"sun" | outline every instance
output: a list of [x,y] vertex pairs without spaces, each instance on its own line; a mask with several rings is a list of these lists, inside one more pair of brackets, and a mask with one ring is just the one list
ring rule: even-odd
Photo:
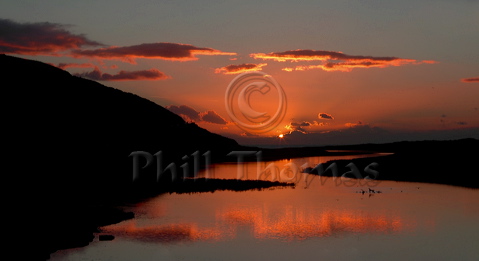
[[283,134],[279,134],[278,137],[279,138],[281,139],[285,137],[284,136]]

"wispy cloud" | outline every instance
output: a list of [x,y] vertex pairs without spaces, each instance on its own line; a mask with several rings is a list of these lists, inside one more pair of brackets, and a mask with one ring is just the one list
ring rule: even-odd
[[272,60],[280,62],[284,62],[288,61],[292,62],[315,61],[320,61],[323,63],[316,65],[301,65],[293,67],[288,67],[281,69],[288,72],[295,71],[302,71],[314,69],[321,69],[327,71],[339,71],[348,72],[355,68],[383,68],[391,66],[399,66],[407,64],[436,63],[435,61],[419,61],[412,59],[407,59],[395,57],[377,57],[373,56],[351,55],[345,54],[341,52],[317,50],[305,50],[299,49],[282,52],[260,53],[254,53],[249,55],[255,59]]
[[282,69],[284,71],[289,71],[287,72],[296,71],[302,71],[314,69],[321,69],[325,71],[335,71],[348,72],[355,68],[383,68],[391,66],[399,66],[407,64],[419,64],[424,62],[412,62],[408,60],[397,60],[389,62],[374,62],[370,61],[354,62],[340,62],[336,63],[330,62],[324,64],[318,65],[311,65],[291,67],[287,67]]
[[171,78],[160,71],[156,69],[145,70],[133,71],[123,71],[123,70],[116,74],[102,73],[97,66],[93,71],[90,72],[78,73],[74,75],[77,76],[99,81],[117,81],[140,80],[161,80],[168,79]]
[[72,68],[95,68],[95,65],[91,63],[60,63],[56,65],[52,64],[52,65],[57,67],[61,69]]
[[465,83],[479,82],[479,77],[474,77],[472,78],[464,78],[460,80]]
[[74,57],[87,57],[103,59],[116,59],[129,62],[134,63],[135,59],[141,58],[169,60],[174,61],[185,61],[198,60],[197,55],[236,55],[236,53],[230,52],[225,52],[210,48],[198,47],[188,44],[160,42],[161,43],[145,43],[136,45],[121,47],[114,46],[90,50],[75,50],[72,52]]
[[59,55],[59,52],[66,51],[74,49],[78,49],[85,46],[104,46],[103,44],[89,39],[85,36],[81,34],[74,34],[65,29],[68,26],[60,24],[47,22],[35,23],[20,23],[7,19],[0,19],[0,53],[10,53],[26,55]]
[[256,59],[273,60],[282,62],[287,61],[324,61],[328,60],[361,61],[369,60],[370,61],[384,61],[386,62],[401,59],[396,57],[375,57],[371,56],[349,55],[345,54],[341,52],[330,51],[316,50],[309,50],[297,49],[283,52],[259,53],[254,53],[250,55],[252,57]]
[[263,67],[267,65],[267,63],[254,64],[252,63],[247,63],[243,64],[235,65],[230,65],[223,67],[215,69],[215,73],[232,74],[239,74],[244,72],[255,71],[261,71]]

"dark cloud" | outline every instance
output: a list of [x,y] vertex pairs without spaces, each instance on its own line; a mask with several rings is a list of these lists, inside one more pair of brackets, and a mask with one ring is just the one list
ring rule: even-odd
[[28,55],[58,55],[58,52],[74,49],[78,49],[84,46],[103,46],[103,44],[90,40],[81,34],[74,34],[66,30],[64,25],[46,22],[36,23],[18,23],[8,19],[0,19],[0,53],[10,53]]
[[310,122],[304,121],[302,122],[298,122],[300,123],[295,122],[291,123],[292,126],[303,127],[311,126],[312,124]]
[[116,81],[139,80],[162,80],[171,78],[160,71],[156,69],[145,70],[135,71],[121,71],[117,74],[111,75],[113,74],[102,73],[97,66],[93,71],[90,72],[78,73],[74,75],[80,77],[87,78],[98,81]]
[[197,60],[196,55],[236,55],[236,53],[224,52],[210,48],[197,47],[192,45],[175,43],[159,42],[161,43],[147,43],[136,45],[121,47],[114,46],[91,50],[76,50],[72,52],[75,57],[90,57],[104,59],[118,59],[130,62],[134,62],[135,59],[140,58],[158,59],[178,61],[182,61]]
[[234,65],[230,65],[223,67],[215,69],[215,73],[232,74],[237,74],[250,71],[261,71],[263,67],[267,65],[266,63],[256,64],[248,63],[244,63],[246,64]]
[[200,121],[206,122],[224,125],[226,125],[228,122],[217,113],[214,111],[199,112],[193,108],[185,105],[175,106],[177,105],[169,105],[171,106],[166,106],[165,108],[179,115],[185,119],[187,121],[202,122]]
[[467,125],[467,122],[461,121],[456,122],[457,125]]
[[61,69],[64,69],[72,67],[79,68],[94,68],[95,66],[94,64],[88,63],[60,63],[57,65],[52,65],[57,67]]
[[[200,121],[200,113],[194,109],[188,106],[184,105],[177,106],[175,105],[172,105],[164,107],[176,114],[180,115],[181,116],[188,121]],[[184,117],[185,115],[186,117],[186,118]]]
[[318,118],[320,119],[333,120],[334,118],[331,114],[325,113],[318,113]]
[[307,133],[307,129],[306,128],[311,126],[314,124],[312,123],[307,121],[304,121],[300,122],[291,122],[289,125],[288,129],[292,132],[296,131],[304,133]]
[[479,77],[476,77],[472,78],[467,78],[461,79],[462,82],[467,83],[475,82],[479,82]]
[[214,111],[208,111],[206,112],[201,114],[201,119],[206,122],[218,124],[222,124],[223,125],[227,124],[227,121]]

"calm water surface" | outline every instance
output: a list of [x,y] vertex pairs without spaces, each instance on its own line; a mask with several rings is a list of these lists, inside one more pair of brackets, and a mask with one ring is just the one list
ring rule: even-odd
[[[219,191],[212,193],[174,194],[161,195],[136,205],[126,206],[126,210],[135,212],[137,218],[101,228],[103,234],[115,235],[114,241],[99,241],[97,237],[88,247],[59,251],[53,254],[50,260],[360,260],[479,260],[479,190],[432,184],[385,181],[375,184],[345,183],[329,178],[316,177],[307,184],[299,180],[295,188],[281,188],[241,192]],[[278,178],[292,177],[292,172],[285,172],[280,176],[281,171],[290,168],[316,164],[330,160],[345,159],[349,157],[311,157],[271,162],[260,167],[276,167]],[[216,164],[205,174],[219,178],[238,178],[238,164]],[[242,178],[255,179],[257,168],[256,162],[243,165]],[[377,192],[382,193],[369,193],[370,188]],[[274,175],[269,175],[264,179],[269,179]]]

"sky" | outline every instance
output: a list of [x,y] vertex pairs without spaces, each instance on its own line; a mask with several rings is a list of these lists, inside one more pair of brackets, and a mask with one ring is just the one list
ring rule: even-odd
[[[0,53],[46,62],[81,77],[95,80],[105,85],[138,95],[157,103],[208,130],[237,140],[240,144],[272,146],[307,146],[345,144],[378,143],[406,140],[479,138],[479,0],[387,0],[243,1],[51,1],[10,1],[0,0]],[[233,108],[228,109],[227,91],[240,76],[254,71],[260,72],[277,85],[246,90],[245,102],[250,109],[264,114],[253,119],[238,107],[241,88],[232,94]],[[242,127],[238,121],[261,124],[274,116],[281,106],[281,115],[269,128],[259,131]]]

